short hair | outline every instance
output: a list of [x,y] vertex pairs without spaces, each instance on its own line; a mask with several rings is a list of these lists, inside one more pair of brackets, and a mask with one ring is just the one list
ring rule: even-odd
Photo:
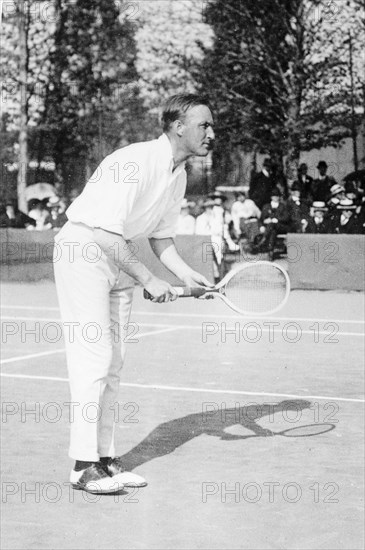
[[192,94],[178,94],[169,98],[166,103],[162,115],[162,119],[163,131],[165,132],[170,129],[173,122],[180,119],[184,117],[186,113],[189,109],[197,106],[204,105],[210,108],[209,102],[207,98],[203,96]]

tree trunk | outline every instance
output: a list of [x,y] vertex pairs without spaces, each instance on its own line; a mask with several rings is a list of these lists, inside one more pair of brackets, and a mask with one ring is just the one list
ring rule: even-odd
[[27,141],[28,135],[28,130],[27,126],[28,120],[27,77],[28,54],[27,41],[27,34],[26,13],[27,7],[24,0],[18,0],[18,19],[19,41],[19,69],[20,91],[20,112],[19,135],[19,147],[18,166],[17,185],[18,207],[21,211],[28,212],[28,207],[25,195],[25,191],[27,183],[28,153],[28,145]]

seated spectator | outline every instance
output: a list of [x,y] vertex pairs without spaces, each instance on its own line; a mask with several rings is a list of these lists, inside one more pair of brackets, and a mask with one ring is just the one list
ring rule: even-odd
[[2,200],[0,203],[0,228],[5,228],[10,226],[10,220],[7,214],[6,209],[5,203]]
[[337,207],[337,216],[333,220],[333,233],[346,234],[358,234],[362,233],[362,228],[360,222],[356,213],[356,205],[348,198],[341,200]]
[[185,199],[184,199],[181,206],[181,210],[179,215],[178,220],[176,231],[177,234],[195,234],[195,219],[190,213],[190,203]]
[[5,203],[5,214],[6,215],[2,214],[2,221],[3,227],[10,227],[19,229],[23,229],[31,227],[34,227],[36,222],[30,217],[18,209],[17,204],[15,200],[10,200]]
[[313,184],[313,178],[307,174],[308,170],[308,167],[306,163],[301,163],[298,168],[297,177],[293,185],[298,185],[301,195],[302,200],[312,202],[311,191]]
[[346,198],[345,192],[345,188],[341,185],[336,183],[336,184],[331,187],[330,190],[330,197],[328,201],[327,200],[327,205],[329,209],[336,208],[340,201]]
[[329,221],[327,215],[328,209],[324,201],[314,201],[310,210],[310,216],[303,225],[303,233],[310,233],[325,234],[330,232]]
[[272,175],[273,164],[270,158],[266,158],[263,163],[262,171],[253,175],[250,185],[249,196],[252,201],[254,201],[258,208],[261,210],[264,205],[270,202],[271,192],[274,186],[273,173]]
[[287,207],[285,203],[281,201],[281,196],[280,191],[276,188],[274,188],[271,193],[271,202],[263,206],[261,216],[261,220],[264,228],[263,232],[264,242],[264,246],[269,253],[269,258],[273,259],[275,243],[277,235],[281,233],[287,233],[289,228],[289,216]]
[[33,218],[36,222],[35,226],[28,226],[28,229],[34,229],[40,231],[52,228],[50,221],[50,215],[47,209],[46,209],[41,201],[37,199],[30,200],[29,211],[29,217]]
[[304,222],[308,221],[310,214],[308,205],[306,201],[302,200],[301,193],[302,186],[298,183],[294,182],[291,189],[289,198],[286,204],[288,212],[289,220],[289,225],[288,229],[290,232],[299,233],[304,232],[303,227],[307,224]]
[[318,201],[327,202],[331,195],[330,191],[331,187],[337,183],[333,177],[327,175],[327,170],[328,166],[325,161],[320,161],[317,166],[317,168],[319,171],[319,177],[313,181],[311,192],[312,197],[313,201]]
[[59,197],[55,196],[54,197],[50,197],[47,203],[47,207],[49,208],[50,215],[49,222],[52,229],[56,230],[62,227],[67,221],[67,217],[65,213],[67,206],[65,200]]
[[237,192],[236,195],[236,199],[233,203],[231,209],[231,214],[234,227],[235,231],[239,236],[243,230],[243,226],[246,221],[252,218],[259,219],[262,213],[253,200],[247,198],[245,192]]

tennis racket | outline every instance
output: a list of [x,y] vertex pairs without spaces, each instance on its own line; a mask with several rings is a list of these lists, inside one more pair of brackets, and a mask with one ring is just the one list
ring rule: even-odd
[[[223,301],[233,310],[242,315],[265,315],[273,313],[282,308],[287,301],[290,291],[290,281],[287,273],[280,265],[265,261],[258,262],[237,267],[233,269],[212,289],[200,287],[174,287],[180,297],[206,298],[210,297],[219,298]],[[144,289],[144,298],[152,300],[152,296]]]

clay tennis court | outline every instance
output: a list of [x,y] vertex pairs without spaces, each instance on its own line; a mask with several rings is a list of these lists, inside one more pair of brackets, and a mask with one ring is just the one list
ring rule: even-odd
[[64,345],[58,333],[60,322],[55,287],[51,282],[34,284],[2,283],[3,352],[2,357],[2,549],[147,549],[151,548],[282,549],[363,549],[363,437],[364,431],[363,362],[364,294],[357,292],[293,291],[284,309],[271,318],[245,319],[233,314],[219,301],[183,300],[163,306],[143,301],[141,289],[137,289],[128,336],[128,354],[122,377],[120,400],[115,409],[117,424],[117,444],[127,466],[148,479],[148,488],[127,490],[117,495],[101,496],[75,491],[69,488],[68,477],[73,463],[67,456],[70,411]]

